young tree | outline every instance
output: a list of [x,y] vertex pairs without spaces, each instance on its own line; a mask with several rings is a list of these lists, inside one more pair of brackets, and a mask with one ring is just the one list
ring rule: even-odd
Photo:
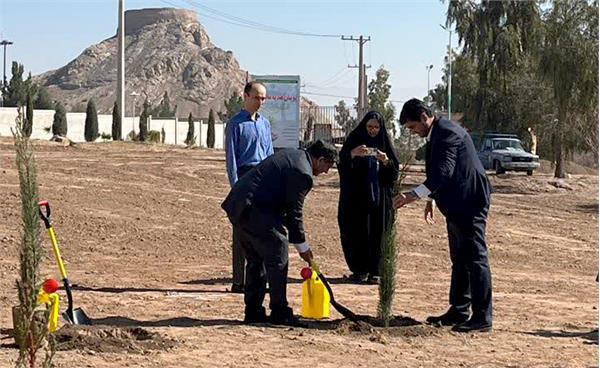
[[212,109],[210,109],[209,114],[208,122],[207,135],[207,147],[210,148],[214,148],[215,142],[215,122],[214,113]]
[[63,105],[59,102],[56,103],[55,111],[52,128],[52,134],[55,135],[66,137],[67,133],[67,124],[66,111]]
[[188,130],[185,142],[186,145],[191,146],[194,144],[194,125],[192,113],[190,111],[188,118]]
[[119,106],[117,102],[118,101],[115,101],[113,106],[112,117],[112,129],[111,134],[113,141],[117,141],[122,140],[122,125]]
[[88,142],[92,142],[96,140],[99,136],[98,131],[98,121],[97,112],[94,101],[91,98],[88,102],[86,110],[85,128],[84,133],[85,140]]
[[[390,74],[382,65],[376,72],[376,78],[369,82],[368,87],[368,105],[370,110],[374,110],[380,112],[383,116],[388,126],[392,131],[392,136],[396,137],[396,125],[395,108],[391,102],[388,101],[391,93],[391,85],[387,83],[389,78]],[[362,119],[362,116],[357,118]]]
[[39,200],[37,178],[37,169],[32,146],[29,139],[24,135],[22,113],[19,109],[16,130],[13,134],[16,152],[16,165],[18,169],[21,201],[22,233],[22,239],[18,246],[19,258],[19,277],[16,282],[19,304],[13,311],[14,321],[14,335],[19,347],[19,356],[17,360],[17,367],[35,367],[39,351],[43,349],[47,352],[43,366],[51,368],[56,345],[55,341],[48,328],[48,314],[40,314],[38,308],[38,295],[41,282],[40,267],[44,257],[44,253],[40,238],[40,223],[38,202]]

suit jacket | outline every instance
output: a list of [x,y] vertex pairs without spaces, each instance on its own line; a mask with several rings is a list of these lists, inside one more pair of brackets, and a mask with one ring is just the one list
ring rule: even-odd
[[435,199],[440,210],[447,218],[460,218],[471,217],[479,212],[485,207],[489,206],[490,200],[491,186],[476,151],[471,137],[463,128],[447,119],[442,118],[434,120],[430,138],[426,148],[426,180],[424,184],[431,192],[430,197]]
[[313,184],[311,157],[308,152],[298,149],[283,149],[270,156],[242,177],[234,186],[221,206],[226,212],[232,224],[243,227],[254,233],[258,233],[285,226],[289,234],[289,242],[294,243],[302,243],[306,241],[303,223],[303,206],[305,197],[312,188]]

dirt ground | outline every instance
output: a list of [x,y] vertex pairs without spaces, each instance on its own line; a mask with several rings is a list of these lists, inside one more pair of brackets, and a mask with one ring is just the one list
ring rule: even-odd
[[[598,176],[574,176],[563,183],[543,174],[489,175],[495,188],[487,232],[494,287],[494,332],[483,334],[457,334],[446,329],[415,323],[402,324],[389,328],[356,326],[332,311],[332,320],[311,323],[309,329],[242,325],[243,296],[226,292],[230,285],[231,227],[219,205],[228,191],[223,152],[121,143],[82,144],[67,148],[47,142],[35,143],[40,194],[52,204],[54,225],[74,288],[75,305],[83,308],[96,324],[90,328],[67,328],[61,332],[62,347],[56,356],[57,367],[483,367],[598,367],[598,285],[595,280],[598,269]],[[429,315],[446,310],[450,271],[444,220],[438,212],[436,225],[427,226],[422,219],[422,202],[397,212],[398,276],[394,311],[400,321],[413,319],[421,323]],[[376,316],[378,286],[346,284],[341,277],[347,272],[340,246],[336,216],[338,195],[336,170],[316,179],[316,186],[307,198],[305,214],[309,241],[324,273],[332,280],[337,300],[359,314]],[[18,275],[17,246],[20,240],[20,199],[12,139],[0,138],[0,324],[0,367],[12,367],[18,354],[8,333],[12,326],[10,307],[17,303],[15,280]],[[291,249],[288,297],[296,312],[300,312],[301,296],[300,270],[302,262]],[[42,276],[59,278],[46,232],[41,227],[43,243],[47,250]],[[419,184],[423,174],[411,171],[406,183]]]

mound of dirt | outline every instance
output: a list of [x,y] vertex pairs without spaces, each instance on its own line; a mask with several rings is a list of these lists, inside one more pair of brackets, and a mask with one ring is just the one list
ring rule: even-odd
[[395,316],[390,322],[388,328],[384,327],[383,321],[377,318],[369,316],[359,316],[360,320],[356,322],[346,319],[340,320],[336,330],[339,335],[369,335],[370,340],[385,344],[387,340],[386,336],[405,337],[431,336],[440,334],[441,330],[433,326],[426,325],[410,317],[400,316]]
[[107,353],[121,353],[125,352],[142,354],[152,350],[166,351],[172,348],[176,345],[175,341],[161,336],[157,333],[151,332],[145,329],[137,327],[126,328],[99,326],[82,326],[66,325],[56,332],[58,344],[58,350],[80,350]]

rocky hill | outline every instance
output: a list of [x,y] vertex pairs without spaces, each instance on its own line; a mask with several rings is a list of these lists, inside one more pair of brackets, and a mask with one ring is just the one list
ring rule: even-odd
[[[241,92],[246,76],[231,51],[225,51],[212,44],[206,31],[198,21],[195,11],[169,8],[130,10],[125,12],[126,113],[130,116],[133,99],[128,95],[134,91],[142,95],[136,99],[136,112],[139,113],[144,97],[154,106],[159,105],[166,90],[170,98],[171,106],[178,105],[178,116],[187,116],[190,112],[199,117],[206,117],[210,108],[220,111],[224,109],[223,101],[235,91]],[[82,110],[90,98],[94,99],[100,113],[111,113],[116,96],[117,54],[117,39],[116,35],[84,50],[76,59],[61,68],[35,77],[36,81],[47,87],[54,98],[63,102],[69,110]]]

